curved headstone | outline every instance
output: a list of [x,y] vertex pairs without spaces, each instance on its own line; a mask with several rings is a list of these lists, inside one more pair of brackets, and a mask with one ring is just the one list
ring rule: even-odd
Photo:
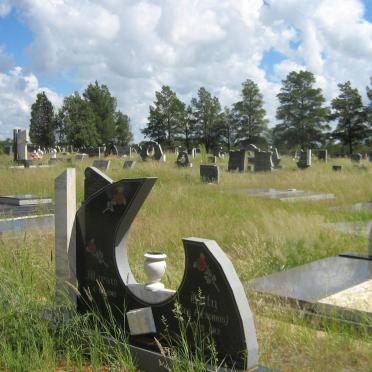
[[[152,326],[146,337],[156,337],[163,344],[168,341],[162,337],[166,331],[163,319],[166,319],[167,333],[180,334],[179,323],[173,312],[176,302],[193,316],[198,310],[200,315],[200,330],[213,337],[219,359],[228,366],[238,369],[254,368],[258,359],[258,347],[252,314],[242,285],[231,262],[215,241],[196,238],[183,239],[185,258],[185,273],[181,284],[177,291],[160,303],[148,303],[146,299],[137,297],[130,289],[131,285],[137,284],[129,266],[127,251],[127,238],[131,224],[154,185],[156,178],[124,179],[114,183],[106,177],[102,181],[104,187],[96,191],[91,190],[82,207],[78,210],[76,220],[76,242],[78,290],[81,295],[78,299],[78,308],[81,313],[94,309],[106,317],[109,305],[116,321],[130,333],[125,314],[144,313],[153,318],[151,322]],[[87,173],[98,184],[97,179],[102,175],[91,168]],[[203,305],[198,304],[197,298],[200,292],[203,298]],[[189,347],[193,348],[193,338],[190,334]],[[137,336],[132,335],[131,340],[135,342]]]
[[161,146],[161,145],[156,142],[152,141],[148,141],[143,143],[141,148],[140,155],[143,161],[145,161],[149,159],[156,160],[162,160],[163,156],[163,152]]

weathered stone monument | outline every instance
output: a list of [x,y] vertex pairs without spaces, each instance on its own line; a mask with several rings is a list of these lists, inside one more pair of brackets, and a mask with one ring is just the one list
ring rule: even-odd
[[354,153],[350,155],[350,158],[352,162],[359,163],[363,158],[362,154],[360,153]]
[[119,154],[118,149],[116,145],[112,142],[111,142],[105,147],[104,152],[104,156],[116,155],[117,157]]
[[97,160],[94,160],[92,166],[99,169],[104,170],[108,170],[110,166],[111,162],[110,160],[106,160],[101,159]]
[[165,159],[165,155],[164,155],[162,150],[161,145],[156,142],[152,141],[148,141],[143,143],[141,148],[140,155],[143,161],[150,160],[164,161]]
[[305,150],[307,151],[300,150],[299,155],[299,159],[297,163],[298,168],[303,169],[305,169],[311,166],[311,159],[312,153],[311,149]]
[[257,172],[263,172],[261,171],[267,172],[271,172],[274,167],[274,165],[272,161],[272,152],[270,151],[255,151],[254,162],[254,171]]
[[56,301],[57,305],[63,305],[67,295],[76,304],[76,294],[72,289],[71,285],[76,287],[76,228],[75,224],[76,204],[76,172],[75,168],[67,168],[60,176],[55,179],[55,256],[56,278]]
[[87,154],[83,153],[79,153],[75,155],[75,161],[82,161],[86,158]]
[[176,165],[179,167],[192,167],[192,162],[191,164],[189,160],[188,153],[185,151],[182,151],[178,152],[177,160],[176,161]]
[[219,183],[220,179],[220,170],[218,165],[214,164],[201,164],[200,167],[200,175],[202,182],[213,183]]
[[272,162],[275,169],[281,168],[280,164],[281,160],[281,158],[277,149],[278,148],[273,148],[272,153]]
[[28,130],[13,129],[13,149],[14,161],[26,161],[28,158],[27,144],[30,142]]
[[325,161],[323,162],[327,163],[328,157],[328,151],[325,149],[322,149],[318,150],[318,160],[321,161]]
[[134,167],[136,163],[134,160],[126,160],[124,163],[123,168],[126,169],[130,169],[134,168]]
[[[125,179],[115,182],[95,168],[86,168],[84,203],[76,213],[75,225],[72,224],[71,217],[76,201],[63,191],[57,195],[62,202],[57,205],[63,209],[55,215],[66,221],[61,228],[57,248],[64,257],[59,257],[57,270],[59,289],[68,288],[68,283],[75,282],[75,277],[70,275],[76,271],[78,286],[77,308],[79,312],[84,313],[94,310],[107,319],[108,306],[114,320],[130,337],[130,348],[136,355],[139,369],[144,366],[147,371],[164,371],[163,367],[158,362],[165,359],[160,352],[154,351],[155,339],[163,346],[171,346],[165,334],[175,335],[180,334],[180,324],[173,314],[177,304],[193,318],[198,317],[198,329],[187,330],[186,335],[191,350],[198,348],[192,335],[194,331],[200,332],[203,339],[209,335],[213,341],[220,367],[236,371],[258,367],[258,347],[252,314],[244,290],[231,262],[215,241],[197,238],[183,239],[186,266],[182,282],[177,291],[167,290],[160,285],[149,286],[136,282],[129,265],[127,253],[127,237],[132,223],[153,186],[157,178]],[[73,237],[74,226],[76,227],[76,265],[73,259],[66,265]],[[56,180],[56,187],[66,184],[66,189],[72,190],[70,183],[73,174],[65,173]],[[156,252],[145,253],[146,259],[159,259],[163,261],[166,255]],[[206,359],[210,356],[207,347],[202,350]]]
[[245,150],[231,150],[229,153],[228,167],[228,171],[233,172],[247,172],[249,167],[248,154],[249,153]]

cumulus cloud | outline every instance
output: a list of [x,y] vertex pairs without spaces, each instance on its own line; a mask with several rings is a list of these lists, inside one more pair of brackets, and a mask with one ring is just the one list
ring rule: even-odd
[[61,105],[62,99],[59,95],[47,88],[39,87],[38,79],[34,74],[25,72],[21,67],[15,67],[5,72],[0,72],[0,123],[1,133],[3,137],[11,137],[12,130],[15,128],[20,128],[24,129],[29,127],[30,114],[31,104],[35,101],[37,93],[45,91],[54,106],[57,107]]
[[[260,87],[264,95],[270,120],[275,123],[276,95],[280,88],[280,82],[291,70],[308,69],[316,75],[318,85],[324,89],[328,99],[336,95],[338,82],[349,80],[364,93],[364,88],[372,74],[372,24],[364,19],[364,6],[361,0],[225,0],[137,0],[86,0],[82,1],[66,0],[3,0],[0,4],[0,16],[2,4],[12,4],[33,33],[34,39],[27,49],[34,76],[43,76],[74,73],[83,90],[94,79],[107,85],[118,100],[119,108],[131,116],[137,140],[141,139],[138,131],[145,125],[149,106],[154,99],[154,92],[165,84],[170,85],[186,103],[196,94],[199,87],[204,86],[221,99],[222,106],[229,105],[239,98],[242,82],[248,78],[254,80]],[[270,50],[283,54],[283,60],[277,63],[269,74],[261,66],[263,58]]]

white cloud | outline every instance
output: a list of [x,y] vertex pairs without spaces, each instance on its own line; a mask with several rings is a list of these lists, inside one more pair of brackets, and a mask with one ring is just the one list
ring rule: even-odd
[[47,88],[39,87],[38,80],[34,74],[23,71],[21,67],[15,67],[10,70],[5,72],[0,72],[0,128],[2,137],[11,137],[12,130],[16,128],[28,128],[29,124],[31,104],[35,101],[37,93],[44,91],[55,107],[59,107],[62,103],[62,99],[59,95]]
[[9,0],[0,0],[0,17],[4,17],[6,16],[10,13],[11,9],[11,5]]
[[[130,115],[138,139],[139,130],[146,122],[148,107],[154,99],[154,92],[164,84],[170,85],[186,102],[196,94],[199,87],[204,86],[221,99],[222,106],[230,104],[239,97],[242,82],[248,78],[258,83],[264,95],[270,119],[275,122],[276,95],[280,88],[280,82],[290,70],[306,68],[315,73],[318,85],[323,88],[328,99],[337,94],[337,83],[348,79],[364,93],[364,88],[372,74],[372,25],[363,18],[364,8],[362,0],[268,0],[266,6],[263,0],[138,0],[13,0],[12,3],[34,34],[34,40],[28,49],[34,76],[62,75],[73,71],[82,87],[95,80],[108,85],[113,94],[118,97],[119,108]],[[268,76],[260,65],[263,57],[270,49],[283,54],[284,60],[276,64]],[[8,72],[9,84],[13,84],[15,78]],[[0,4],[0,16],[3,4],[11,5],[3,0]],[[0,72],[2,62],[0,49]]]

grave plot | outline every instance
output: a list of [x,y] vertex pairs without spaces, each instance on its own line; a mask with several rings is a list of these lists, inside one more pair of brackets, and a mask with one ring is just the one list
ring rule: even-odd
[[[252,314],[242,285],[231,262],[215,241],[192,237],[183,239],[185,258],[185,271],[180,287],[175,291],[164,288],[160,280],[165,271],[165,255],[160,252],[149,252],[145,254],[144,269],[148,277],[148,283],[137,283],[130,269],[127,253],[127,236],[132,223],[156,181],[154,177],[122,180],[115,182],[96,169],[88,167],[85,172],[85,201],[75,215],[75,171],[67,169],[55,182],[57,206],[56,215],[56,250],[57,302],[62,293],[69,293],[79,312],[84,313],[94,310],[106,318],[109,305],[114,321],[122,327],[129,336],[130,348],[137,358],[138,367],[150,371],[165,371],[159,363],[170,362],[159,352],[155,338],[166,347],[170,341],[165,335],[175,336],[181,333],[179,320],[173,315],[176,304],[193,317],[198,317],[198,328],[185,331],[190,350],[197,348],[193,331],[201,332],[202,339],[208,335],[213,342],[222,371],[241,371],[251,367],[258,371],[269,371],[258,365],[258,347]],[[78,284],[79,294],[73,293],[67,283]],[[207,348],[203,352],[207,359],[209,354]]]
[[28,229],[41,227],[39,228],[51,227],[53,224],[53,212],[54,208],[52,203],[52,199],[48,197],[41,197],[33,195],[10,195],[8,196],[0,196],[0,232]]
[[369,250],[367,255],[346,252],[335,257],[329,257],[281,272],[252,280],[246,286],[268,298],[277,298],[284,302],[306,311],[310,315],[325,320],[329,319],[353,327],[362,327],[372,331],[372,229],[370,229]]
[[313,200],[321,200],[334,199],[335,195],[331,193],[309,192],[300,190],[292,189],[283,190],[272,188],[265,189],[264,188],[260,189],[250,189],[246,191],[251,195],[260,196],[272,199],[277,199],[283,201],[292,201]]

